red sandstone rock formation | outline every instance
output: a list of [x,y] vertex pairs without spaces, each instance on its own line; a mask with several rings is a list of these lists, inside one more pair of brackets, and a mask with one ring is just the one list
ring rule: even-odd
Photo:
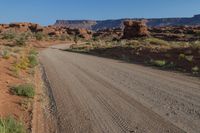
[[149,34],[148,29],[144,21],[138,21],[126,20],[128,21],[124,21],[124,28],[123,37],[121,38],[127,39],[131,39],[137,37],[141,37],[148,36]]

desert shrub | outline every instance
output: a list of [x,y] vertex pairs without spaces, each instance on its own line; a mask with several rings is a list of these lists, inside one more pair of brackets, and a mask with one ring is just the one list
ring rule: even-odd
[[14,66],[12,66],[10,70],[11,70],[12,73],[11,74],[12,76],[18,78],[19,76],[20,69],[18,67]]
[[19,53],[21,50],[21,48],[17,47],[13,47],[12,52],[15,53]]
[[192,42],[190,46],[193,48],[200,48],[200,41],[194,41],[196,42]]
[[198,66],[196,66],[192,68],[192,72],[194,73],[198,73],[200,70]]
[[188,42],[184,42],[172,41],[174,42],[170,42],[170,46],[174,48],[187,47],[189,47],[191,44]]
[[15,44],[18,46],[25,46],[26,44],[26,39],[24,37],[20,37],[15,40]]
[[176,68],[176,64],[173,62],[168,62],[170,63],[166,63],[164,66],[164,68],[171,69],[175,69]]
[[191,55],[189,56],[185,56],[185,58],[187,61],[192,62],[194,57]]
[[33,68],[34,67],[38,65],[38,61],[36,55],[32,54],[31,53],[28,57],[29,62],[29,66]]
[[2,39],[9,40],[13,40],[16,36],[17,35],[13,32],[9,31],[2,34]]
[[61,41],[65,41],[66,40],[66,36],[65,35],[61,35],[60,38]]
[[74,44],[70,46],[70,50],[78,52],[88,52],[88,50],[89,50],[94,46],[90,45],[80,45]]
[[168,42],[157,38],[147,38],[145,41],[151,44],[156,45],[167,46],[170,44]]
[[11,87],[11,92],[16,95],[21,96],[30,97],[28,98],[33,98],[35,95],[35,89],[34,85],[30,84],[22,84],[17,86]]
[[185,54],[179,54],[179,60],[184,60],[185,58]]
[[28,40],[29,38],[30,36],[31,38],[31,33],[29,32],[23,32],[25,33],[21,33],[20,36],[21,37],[25,38],[24,39],[24,40]]
[[69,40],[71,40],[70,36],[67,34],[62,34],[59,39],[62,41]]
[[43,40],[44,36],[45,35],[41,32],[39,32],[35,34],[35,36],[36,40],[40,41]]
[[158,67],[163,67],[167,64],[165,60],[151,60],[150,63],[151,64]]
[[21,107],[25,110],[27,110],[31,109],[33,104],[33,100],[29,98],[24,98],[26,99],[22,99],[20,103]]
[[11,52],[7,50],[3,50],[2,52],[1,50],[1,54],[4,59],[9,59],[11,55],[10,53]]
[[21,57],[20,58],[20,59],[14,63],[14,67],[21,69],[27,69],[29,65],[29,59],[27,57],[23,56]]
[[26,58],[26,56],[22,56],[20,59],[15,62],[13,66],[15,66],[13,67],[17,69],[21,69],[25,70],[29,67],[33,68],[34,67],[38,65],[38,63],[37,56],[33,54],[29,54]]
[[128,42],[125,44],[132,47],[137,46],[141,44],[142,43],[137,40],[133,40]]
[[29,55],[35,55],[35,56],[39,53],[34,49],[32,49],[29,51]]
[[191,62],[193,61],[193,56],[191,55],[179,54],[179,60],[185,60]]
[[28,74],[32,75],[33,77],[35,74],[35,69],[33,68],[28,70]]
[[25,133],[26,131],[24,126],[23,123],[16,120],[12,117],[8,117],[6,118],[0,118],[0,133]]

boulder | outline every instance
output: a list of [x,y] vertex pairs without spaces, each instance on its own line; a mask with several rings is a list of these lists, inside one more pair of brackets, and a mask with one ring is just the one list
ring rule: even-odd
[[137,37],[144,37],[149,35],[148,28],[146,25],[147,24],[143,21],[139,21],[127,20],[128,21],[124,21],[124,26],[123,37],[121,38],[126,39],[131,39]]
[[29,28],[31,31],[32,32],[43,32],[44,28],[38,24],[29,24]]
[[78,29],[78,32],[79,36],[87,40],[91,39],[92,37],[92,32],[88,30],[84,29]]

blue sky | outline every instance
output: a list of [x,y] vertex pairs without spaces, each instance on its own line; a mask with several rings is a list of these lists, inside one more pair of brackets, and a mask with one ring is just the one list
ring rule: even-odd
[[43,25],[53,24],[57,19],[96,19],[100,20],[105,19],[130,18],[150,18],[173,17],[190,17],[196,14],[200,14],[200,0],[1,0],[0,5],[0,23],[21,22],[32,22],[39,23]]

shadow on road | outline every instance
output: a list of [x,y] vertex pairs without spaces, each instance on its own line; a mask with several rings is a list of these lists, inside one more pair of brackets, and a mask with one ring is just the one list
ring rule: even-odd
[[152,64],[147,61],[141,59],[133,58],[135,57],[131,58],[127,58],[122,56],[112,56],[112,53],[111,55],[105,54],[102,52],[106,49],[98,49],[98,52],[95,51],[97,50],[85,51],[79,51],[68,48],[62,48],[58,50],[69,52],[75,53],[88,55],[104,58],[113,59],[119,61],[120,63],[124,63],[135,64],[140,65],[146,67],[151,67],[149,68],[165,71],[177,73],[181,73],[187,76],[198,77],[199,79],[200,75],[199,73],[197,74],[189,72],[186,70],[181,68],[173,67],[164,67],[166,66],[160,67],[156,66]]

